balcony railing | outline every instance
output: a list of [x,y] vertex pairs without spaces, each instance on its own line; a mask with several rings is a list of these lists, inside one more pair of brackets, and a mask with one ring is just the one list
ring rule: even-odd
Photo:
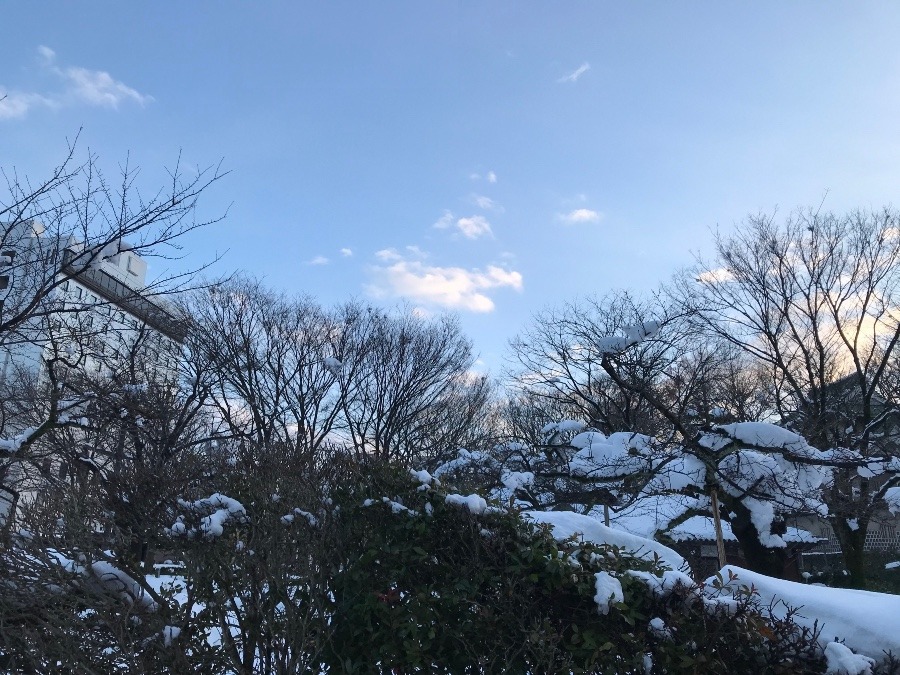
[[63,255],[62,273],[88,288],[106,300],[139,319],[149,326],[178,343],[183,343],[189,327],[189,321],[166,309],[100,268],[83,265],[78,259],[79,253],[66,248]]

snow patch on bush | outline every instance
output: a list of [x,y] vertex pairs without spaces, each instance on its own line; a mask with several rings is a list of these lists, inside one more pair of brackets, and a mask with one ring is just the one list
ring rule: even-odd
[[605,571],[595,573],[595,586],[596,592],[594,599],[598,606],[599,613],[605,615],[609,613],[611,603],[624,602],[624,596],[620,581]]

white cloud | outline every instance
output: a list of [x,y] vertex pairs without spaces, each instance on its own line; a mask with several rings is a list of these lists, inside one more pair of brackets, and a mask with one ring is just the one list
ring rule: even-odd
[[352,249],[344,247],[339,250],[340,254],[344,257],[352,257],[353,253]]
[[479,208],[486,210],[490,210],[502,212],[504,208],[495,201],[489,197],[477,194],[473,194],[471,198],[472,202]]
[[570,82],[574,83],[591,68],[590,64],[588,62],[583,62],[576,70],[562,77],[557,81],[560,83]]
[[78,103],[115,109],[122,103],[131,102],[143,106],[155,100],[150,96],[143,94],[112,77],[107,71],[92,70],[76,66],[59,67],[56,63],[56,52],[43,44],[37,48],[41,68],[57,76],[63,87],[59,90],[44,94],[35,92],[11,92],[0,89],[0,107],[0,119],[22,118],[26,116],[31,109],[36,107],[55,108],[71,105]]
[[441,217],[433,224],[433,228],[438,229],[446,229],[453,225],[454,216],[453,213],[448,210],[445,210]]
[[465,237],[471,239],[476,239],[484,235],[492,235],[492,231],[490,223],[481,215],[472,215],[474,216],[457,219],[456,226]]
[[377,266],[372,269],[374,280],[366,289],[375,297],[402,297],[425,306],[464,310],[481,313],[492,312],[495,306],[487,291],[503,288],[522,289],[523,280],[521,273],[496,266],[488,266],[486,270],[433,266],[427,265],[420,261],[401,259],[388,266]]
[[142,106],[153,101],[152,97],[143,94],[119,81],[115,80],[110,74],[104,71],[94,71],[79,67],[70,67],[63,70],[55,69],[67,80],[70,94],[88,104],[117,109],[122,102],[130,100]]
[[701,272],[697,277],[697,281],[702,283],[711,285],[715,284],[728,282],[734,280],[734,276],[727,268],[716,268],[718,269],[709,270]]
[[[457,219],[449,210],[445,210],[442,216],[433,224],[433,228],[440,229],[447,229],[454,226],[467,238],[472,239],[476,239],[484,235],[492,235],[491,225],[482,215],[474,215],[470,217],[464,217]],[[482,198],[487,200],[493,205],[493,202],[487,198]]]
[[307,264],[312,265],[327,265],[329,262],[329,260],[326,256],[319,255],[313,258],[314,259],[309,260]]
[[493,171],[488,171],[484,176],[476,172],[470,173],[469,178],[473,181],[477,181],[483,178],[489,183],[497,183],[497,174]]
[[565,222],[570,224],[587,223],[595,223],[600,221],[603,217],[601,213],[587,208],[578,208],[566,214],[560,215],[560,219]]
[[41,57],[42,61],[44,65],[50,65],[54,62],[56,55],[55,51],[48,47],[44,45],[38,45],[38,52]]
[[375,252],[375,257],[382,261],[387,262],[401,260],[402,256],[393,248],[386,248]]
[[36,93],[32,93],[12,91],[7,91],[0,88],[0,120],[7,119],[21,118],[27,115],[30,109],[36,106],[54,107],[53,101]]

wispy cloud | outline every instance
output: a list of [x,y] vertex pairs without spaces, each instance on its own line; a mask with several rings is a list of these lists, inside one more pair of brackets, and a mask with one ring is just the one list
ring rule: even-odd
[[488,210],[500,212],[503,212],[503,207],[499,205],[496,201],[486,196],[478,194],[472,194],[471,199],[472,203],[482,210]]
[[445,211],[443,215],[432,226],[437,229],[444,229],[455,228],[465,237],[471,239],[476,239],[485,235],[493,235],[491,226],[487,219],[480,215],[475,215],[468,217],[463,217],[456,219],[454,215],[449,211]]
[[485,235],[493,235],[490,223],[482,215],[474,215],[470,217],[464,217],[457,220],[456,226],[465,237],[471,239],[476,239]]
[[308,265],[312,265],[317,266],[326,265],[330,262],[328,258],[322,255],[318,255],[307,262]]
[[434,223],[432,227],[436,229],[446,229],[452,226],[455,218],[452,212],[448,210],[445,210],[439,219]]
[[39,55],[41,59],[42,64],[46,66],[52,66],[55,60],[56,55],[55,51],[48,47],[44,45],[39,45],[37,49]]
[[386,262],[390,262],[392,261],[401,260],[402,256],[393,248],[387,248],[376,251],[375,256],[379,260]]
[[704,271],[699,274],[697,278],[698,282],[708,285],[713,285],[721,283],[725,283],[734,280],[734,276],[727,268],[718,268],[716,269]]
[[571,211],[565,214],[561,214],[559,217],[562,221],[569,224],[590,223],[595,223],[600,221],[603,217],[601,213],[587,208],[580,208]]
[[152,97],[143,94],[119,81],[115,80],[110,74],[104,71],[94,71],[78,67],[71,67],[61,71],[69,86],[70,93],[87,104],[117,109],[120,104],[127,101],[131,101],[143,106],[152,101]]
[[394,297],[408,299],[425,307],[463,310],[480,313],[492,312],[495,307],[494,301],[487,295],[489,291],[505,288],[521,291],[523,284],[522,274],[496,266],[488,266],[485,270],[427,265],[421,261],[401,258],[386,266],[376,266],[372,268],[373,282],[367,286],[368,292],[376,298]]
[[497,183],[498,178],[496,173],[492,170],[483,175],[476,172],[470,173],[469,178],[473,181],[478,181],[483,179],[492,184]]
[[42,45],[38,47],[39,64],[42,69],[56,76],[60,82],[61,88],[55,91],[44,93],[16,91],[8,91],[0,85],[0,119],[23,118],[33,109],[38,107],[57,108],[79,104],[117,109],[122,103],[135,103],[143,107],[154,100],[151,96],[143,94],[113,77],[106,71],[89,69],[77,66],[57,66],[56,53],[49,47]]
[[409,255],[410,254],[416,258],[420,259],[424,259],[429,257],[429,253],[423,250],[417,245],[406,245],[405,249]]
[[16,91],[7,91],[0,85],[0,120],[8,119],[21,118],[25,117],[32,108],[40,106],[49,107],[54,107],[53,101],[45,97],[35,93],[22,92]]
[[352,257],[353,253],[352,249],[344,247],[339,250],[340,254],[344,257]]
[[574,71],[556,80],[560,83],[573,82],[571,83],[577,82],[580,77],[590,70],[591,66],[588,62],[584,62]]

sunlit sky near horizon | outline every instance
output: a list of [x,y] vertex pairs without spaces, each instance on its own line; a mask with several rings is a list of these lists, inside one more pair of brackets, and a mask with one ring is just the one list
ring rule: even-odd
[[188,169],[222,162],[230,175],[201,198],[201,217],[229,211],[224,222],[186,238],[187,264],[199,265],[224,251],[215,271],[245,270],[284,292],[310,294],[329,304],[355,297],[390,305],[403,301],[428,311],[457,311],[486,368],[498,372],[507,343],[540,309],[582,296],[620,289],[650,290],[709,247],[715,228],[729,229],[749,214],[817,205],[836,211],[896,204],[900,173],[900,2],[643,2],[257,2],[127,3],[42,1],[4,4],[0,97],[0,166],[40,179],[64,157],[66,144],[82,128],[79,147],[96,153],[111,173],[126,155],[143,169],[139,182],[145,190],[158,186],[179,153]]

